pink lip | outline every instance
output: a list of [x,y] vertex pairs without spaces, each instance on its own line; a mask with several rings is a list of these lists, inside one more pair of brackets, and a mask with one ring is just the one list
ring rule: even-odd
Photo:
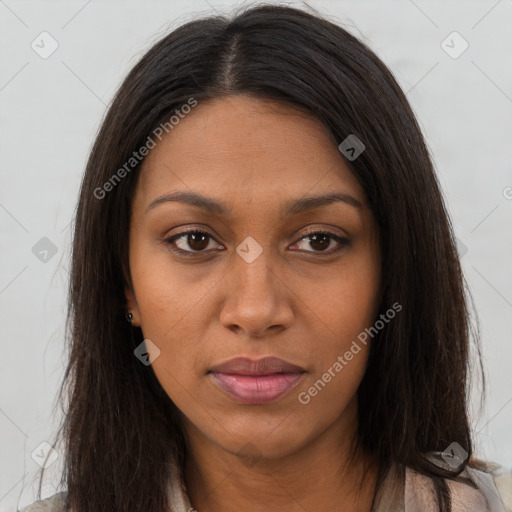
[[211,372],[211,374],[217,384],[233,398],[240,403],[249,404],[263,404],[275,401],[287,394],[298,382],[302,377],[303,373],[278,373],[263,375],[246,375]]

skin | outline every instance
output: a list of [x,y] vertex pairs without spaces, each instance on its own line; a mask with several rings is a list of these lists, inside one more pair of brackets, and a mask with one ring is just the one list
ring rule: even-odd
[[[370,342],[305,406],[297,399],[300,392],[306,391],[347,351],[360,332],[374,323],[380,302],[380,255],[378,228],[362,188],[340,154],[332,138],[321,122],[285,104],[239,95],[200,103],[145,157],[132,206],[129,258],[133,289],[126,286],[127,309],[134,314],[133,322],[161,351],[152,364],[158,380],[182,413],[187,446],[185,481],[192,506],[201,512],[268,511],[371,511],[378,462],[360,451],[354,465],[345,466],[358,420],[356,392],[365,371]],[[276,356],[307,369],[298,385],[277,402],[260,405],[239,404],[220,389],[207,372],[212,366],[242,355],[256,360],[267,355]],[[150,203],[164,194],[178,191],[195,192],[225,203],[232,213],[225,216],[178,202],[165,202],[145,212]],[[284,218],[281,211],[287,201],[334,192],[348,194],[361,203],[360,209],[339,201]],[[250,235],[263,251],[251,264],[242,258],[235,249]],[[172,244],[163,240],[181,231],[200,228],[212,235],[202,244],[184,236]],[[329,237],[322,246],[307,236],[308,231],[327,230],[352,241],[345,247]],[[171,247],[194,253],[191,257],[176,255]],[[363,460],[371,468],[363,474]],[[356,486],[364,476],[360,495]]]

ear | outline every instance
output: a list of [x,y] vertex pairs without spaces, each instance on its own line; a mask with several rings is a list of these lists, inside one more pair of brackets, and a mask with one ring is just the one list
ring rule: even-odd
[[127,314],[129,312],[133,314],[132,326],[140,326],[140,316],[138,307],[136,299],[133,291],[130,286],[126,285],[125,286],[126,310]]

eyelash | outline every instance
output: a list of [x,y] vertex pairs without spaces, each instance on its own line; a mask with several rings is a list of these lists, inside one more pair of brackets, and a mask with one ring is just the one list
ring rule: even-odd
[[[322,256],[330,255],[339,251],[351,245],[351,241],[347,238],[342,237],[332,232],[323,230],[318,230],[309,232],[296,241],[299,242],[314,235],[326,235],[339,243],[339,247],[336,248],[327,252],[323,251],[304,251],[307,252],[316,253]],[[163,242],[171,246],[171,250],[179,254],[192,257],[199,254],[206,254],[208,251],[203,250],[199,251],[187,251],[177,248],[174,244],[175,240],[193,233],[198,234],[205,235],[211,239],[215,240],[215,238],[209,233],[200,229],[191,229],[193,230],[184,231],[180,233],[164,239]]]

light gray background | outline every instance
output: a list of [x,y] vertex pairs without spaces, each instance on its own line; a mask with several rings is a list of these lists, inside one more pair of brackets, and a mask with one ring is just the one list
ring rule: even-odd
[[[63,340],[69,260],[70,225],[87,156],[105,110],[122,78],[150,45],[173,28],[197,15],[230,11],[234,3],[198,1],[0,1],[0,155],[1,161],[0,216],[1,234],[0,299],[1,328],[0,387],[0,511],[11,510],[34,501],[39,467],[30,454],[53,434],[60,418],[51,414],[66,359]],[[473,425],[479,455],[512,467],[512,388],[511,383],[512,273],[510,269],[512,204],[511,134],[512,130],[512,69],[510,59],[512,44],[512,0],[450,1],[405,0],[385,1],[312,1],[308,3],[365,40],[392,70],[408,97],[425,134],[440,180],[460,245],[464,270],[481,320],[484,361],[490,386],[488,401],[480,415],[474,406]],[[30,46],[43,30],[49,32],[60,46],[48,59],[42,59]],[[470,44],[458,58],[450,57],[440,44],[455,30]],[[44,264],[32,252],[32,247],[44,236],[56,245],[58,252]],[[49,468],[43,496],[53,495],[62,458]],[[453,37],[446,42],[455,52],[462,47]],[[472,402],[476,405],[481,393],[475,384]]]

